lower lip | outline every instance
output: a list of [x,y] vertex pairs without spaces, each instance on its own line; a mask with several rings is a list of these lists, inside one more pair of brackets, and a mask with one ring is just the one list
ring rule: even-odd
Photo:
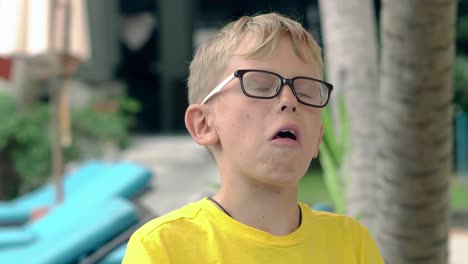
[[299,141],[288,138],[275,138],[277,139],[273,139],[271,142],[278,145],[287,146],[296,146],[300,144],[297,142]]

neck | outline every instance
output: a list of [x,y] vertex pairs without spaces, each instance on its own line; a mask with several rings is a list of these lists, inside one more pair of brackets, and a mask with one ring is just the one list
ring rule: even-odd
[[273,188],[232,188],[228,188],[221,187],[220,191],[213,197],[226,212],[234,219],[242,223],[252,227],[269,233],[278,236],[284,236],[296,230],[300,224],[300,210],[297,203],[297,187],[293,190]]

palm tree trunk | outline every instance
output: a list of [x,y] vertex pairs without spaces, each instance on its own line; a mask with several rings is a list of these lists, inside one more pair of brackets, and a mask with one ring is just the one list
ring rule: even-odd
[[376,239],[387,264],[447,263],[448,253],[449,215],[449,186],[452,162],[452,122],[453,118],[452,95],[452,66],[454,58],[454,44],[456,5],[456,0],[418,0],[414,1],[398,0],[384,0],[382,7],[382,25],[381,29],[382,51],[380,96],[378,153],[377,157],[378,179],[377,187],[378,201],[376,225]]
[[339,101],[337,96],[344,95],[350,127],[351,150],[350,155],[346,160],[346,164],[343,173],[347,182],[347,214],[359,218],[367,227],[371,228],[374,216],[375,201],[373,197],[376,174],[376,114],[378,87],[378,63],[377,40],[375,27],[376,23],[373,1],[369,0],[352,1],[344,0],[319,0],[322,22],[322,28],[324,40],[328,80],[335,86],[338,93],[335,93],[332,104],[336,105]]

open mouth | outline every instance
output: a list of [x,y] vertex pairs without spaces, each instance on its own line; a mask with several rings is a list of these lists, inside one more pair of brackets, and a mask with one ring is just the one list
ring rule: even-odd
[[282,130],[278,132],[274,138],[274,139],[278,139],[287,138],[294,140],[297,140],[296,133],[294,131],[290,130]]

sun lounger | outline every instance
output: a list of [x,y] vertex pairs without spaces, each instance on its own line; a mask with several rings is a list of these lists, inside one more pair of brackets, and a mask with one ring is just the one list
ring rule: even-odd
[[[96,162],[88,162],[67,176],[64,181],[65,200],[78,199],[82,202],[94,202],[111,197],[117,197],[130,198],[135,196],[142,192],[147,188],[152,175],[151,171],[140,165],[129,162],[106,163]],[[54,200],[55,188],[51,183],[31,193],[23,196],[7,204],[0,205],[0,225],[12,224],[13,223],[17,225],[29,220],[31,214],[35,209],[43,207],[52,207]]]
[[[0,203],[0,225],[10,225],[15,224],[17,225],[26,222],[30,218],[33,211],[38,208],[48,207],[54,204],[55,196],[55,187],[53,183],[48,183],[43,186],[38,188],[33,191],[10,201]],[[98,175],[112,166],[103,162],[93,161],[88,161],[72,171],[64,177],[64,193],[65,197],[71,196],[75,195],[80,188],[90,180],[90,178]]]
[[0,250],[7,248],[26,246],[31,242],[42,237],[54,235],[57,231],[57,226],[66,225],[65,219],[76,216],[79,217],[83,210],[91,206],[116,197],[125,198],[130,198],[145,189],[149,182],[152,176],[150,171],[144,167],[133,163],[126,162],[122,162],[117,164],[103,174],[90,178],[88,183],[78,190],[79,194],[70,197],[51,209],[47,214],[35,221],[21,226],[7,227],[0,228]]
[[154,218],[156,217],[151,214],[145,209],[144,209],[142,214],[144,215],[139,222],[126,230],[104,245],[98,250],[81,261],[80,264],[116,264],[120,264],[124,257],[126,250],[128,241],[132,234],[139,228],[144,224]]
[[94,202],[111,197],[133,198],[140,194],[149,187],[149,183],[152,177],[152,172],[147,168],[138,164],[130,162],[119,162],[114,165],[104,173],[102,173],[95,177],[92,177],[86,185],[80,190],[79,190],[75,196],[69,198],[68,200],[77,199],[82,203]]
[[126,252],[127,244],[125,243],[123,244],[122,244],[111,252],[100,261],[99,260],[98,264],[121,264]]
[[56,208],[52,213],[58,214],[62,217],[56,217],[55,221],[51,221],[48,226],[44,226],[44,232],[36,234],[36,237],[30,242],[20,247],[12,247],[0,249],[0,263],[71,263],[79,261],[80,259],[93,252],[131,226],[138,222],[138,215],[137,210],[133,204],[127,200],[119,198],[110,198],[112,199],[102,200],[98,203],[72,208],[73,204],[66,204],[60,208]]

